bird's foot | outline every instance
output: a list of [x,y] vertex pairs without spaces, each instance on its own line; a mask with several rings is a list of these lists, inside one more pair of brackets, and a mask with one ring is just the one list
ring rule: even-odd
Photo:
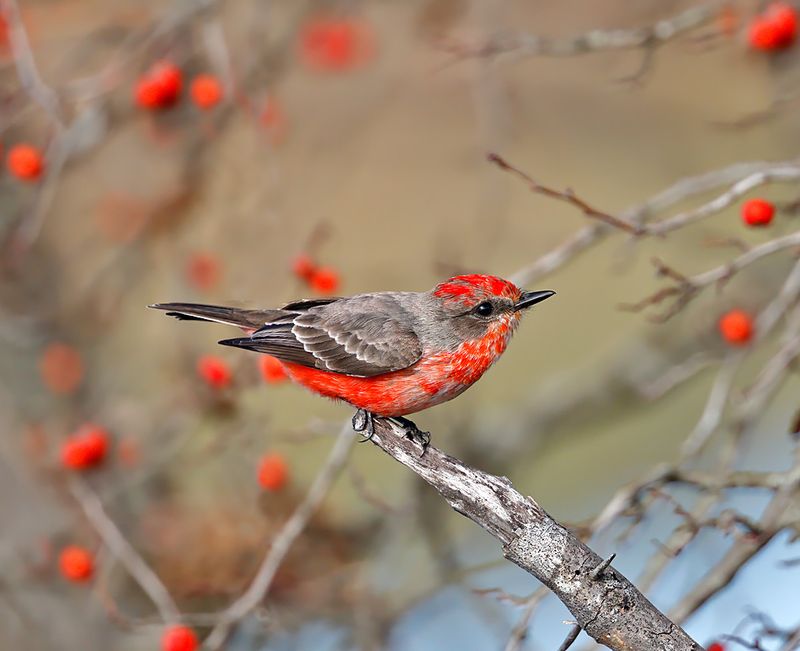
[[431,436],[429,432],[420,430],[414,422],[402,416],[388,418],[393,422],[405,430],[405,437],[412,441],[419,443],[422,448],[422,453],[420,456],[424,455],[430,444]]
[[361,442],[363,443],[372,439],[374,435],[374,415],[370,412],[364,409],[358,409],[352,419],[352,426],[355,432],[363,433],[364,438]]

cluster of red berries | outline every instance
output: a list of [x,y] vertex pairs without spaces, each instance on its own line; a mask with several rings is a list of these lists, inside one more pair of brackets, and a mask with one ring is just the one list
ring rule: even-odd
[[713,642],[707,647],[707,651],[725,651],[725,648],[721,643],[717,642]]
[[[70,545],[63,548],[59,555],[58,561],[60,572],[66,580],[77,583],[84,583],[89,581],[94,574],[94,558],[91,552],[82,546]],[[199,641],[194,631],[190,628],[183,625],[173,625],[166,628],[161,638],[161,651],[196,651],[199,647]]]
[[[198,360],[196,369],[198,376],[211,388],[217,390],[225,389],[231,386],[233,382],[233,372],[229,364],[223,358],[213,355],[204,355]],[[257,359],[259,371],[264,381],[269,384],[277,384],[286,381],[288,377],[284,366],[277,358],[267,355],[259,355]]]
[[798,24],[797,10],[790,4],[786,2],[771,2],[765,10],[754,18],[750,24],[748,34],[748,42],[753,49],[764,51],[773,51],[787,48],[796,40]]
[[[183,74],[179,67],[170,61],[164,60],[154,64],[141,76],[137,82],[134,93],[136,104],[142,108],[150,110],[162,110],[172,107],[179,101],[183,87]],[[209,74],[200,74],[193,79],[190,85],[190,96],[195,105],[204,110],[214,108],[222,99],[224,94],[222,85],[218,78]]]
[[19,143],[10,148],[6,157],[6,167],[11,174],[18,179],[28,182],[33,182],[38,180],[42,175],[45,168],[43,154],[35,147],[26,143]]
[[[94,558],[91,552],[85,548],[77,545],[70,545],[63,548],[59,555],[58,561],[60,572],[66,580],[77,583],[84,583],[89,581],[94,574]],[[161,651],[196,651],[199,647],[198,638],[192,629],[182,625],[173,625],[166,628],[161,639]]]
[[78,431],[71,435],[64,441],[61,452],[61,459],[64,467],[74,470],[85,470],[100,465],[106,457],[109,446],[109,433],[103,428],[93,424],[85,424]]
[[331,295],[337,293],[340,283],[339,273],[331,267],[318,266],[312,258],[307,254],[304,253],[297,256],[294,260],[292,266],[292,270],[295,276],[307,284],[315,292],[322,295]]
[[[259,484],[263,489],[274,492],[283,489],[288,482],[289,478],[288,464],[283,456],[278,453],[267,453],[260,459],[257,470],[257,479]],[[231,386],[233,375],[229,365],[221,358],[209,354],[200,358],[197,367],[198,374],[212,389],[219,390]],[[258,362],[261,374],[266,383],[280,383],[287,379],[286,371],[282,363],[274,357],[267,355],[259,355]]]

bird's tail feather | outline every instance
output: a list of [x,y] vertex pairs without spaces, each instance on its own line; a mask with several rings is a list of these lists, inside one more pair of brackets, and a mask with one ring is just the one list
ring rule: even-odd
[[166,311],[168,315],[183,320],[194,320],[215,322],[239,327],[247,331],[252,331],[261,327],[266,323],[285,316],[285,312],[278,310],[249,310],[237,308],[202,304],[173,302],[152,304],[148,307]]

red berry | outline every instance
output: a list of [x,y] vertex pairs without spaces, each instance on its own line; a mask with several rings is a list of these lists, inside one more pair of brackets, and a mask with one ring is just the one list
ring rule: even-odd
[[173,102],[177,100],[183,86],[183,80],[182,73],[179,67],[167,60],[158,62],[152,66],[149,73],[160,85],[162,89],[162,97],[168,102]]
[[269,97],[266,101],[261,112],[260,119],[260,124],[264,129],[269,139],[273,145],[278,145],[284,140],[288,128],[287,119],[280,103],[274,97]]
[[138,80],[135,92],[136,103],[142,108],[153,109],[163,109],[173,105],[179,98],[183,83],[180,69],[168,61],[162,61],[155,64]]
[[140,460],[140,449],[137,441],[129,437],[126,437],[119,440],[116,447],[119,460],[124,465],[128,467],[133,467],[137,466]]
[[208,355],[200,358],[197,364],[197,373],[208,385],[215,389],[222,389],[229,386],[232,381],[232,373],[227,363],[219,357]]
[[104,428],[91,424],[86,424],[66,439],[62,447],[62,463],[65,467],[75,470],[82,470],[99,465],[105,459],[109,444],[109,434]]
[[783,2],[772,2],[763,13],[753,19],[748,34],[748,40],[751,47],[758,50],[769,51],[785,48],[793,43],[797,34],[797,12],[790,4]]
[[751,23],[748,33],[748,42],[753,49],[767,51],[778,49],[781,38],[779,28],[771,21],[763,17],[755,17]]
[[213,254],[201,252],[195,252],[189,259],[186,270],[186,275],[189,282],[197,288],[201,290],[210,290],[219,282],[220,272],[220,265],[217,258]]
[[7,156],[7,166],[11,174],[22,180],[29,181],[36,181],[41,175],[44,168],[44,164],[42,156],[38,149],[28,144],[17,144],[10,149]]
[[746,225],[753,226],[766,226],[770,224],[773,219],[775,212],[775,207],[771,202],[758,198],[754,198],[742,203],[741,214],[742,219]]
[[190,92],[194,102],[200,109],[208,109],[212,108],[219,103],[223,95],[223,91],[221,83],[214,75],[204,74],[196,77],[192,82]]
[[84,582],[89,580],[93,573],[93,559],[91,554],[84,548],[77,546],[68,546],[63,549],[59,556],[59,565],[61,573],[66,579],[75,582]]
[[197,651],[199,643],[196,635],[192,629],[186,626],[180,625],[175,625],[167,628],[162,635],[161,644],[162,651]]
[[270,453],[263,456],[260,461],[258,467],[257,475],[260,486],[266,490],[273,491],[279,491],[288,483],[288,466],[283,456],[277,453]]
[[295,276],[308,282],[313,276],[317,269],[316,265],[312,259],[308,254],[302,253],[295,257],[292,263],[292,270]]
[[87,446],[92,464],[98,464],[104,460],[107,454],[109,445],[109,435],[107,431],[101,427],[93,425],[85,425],[81,431]]
[[91,465],[90,459],[91,457],[84,441],[70,437],[65,441],[61,448],[61,462],[65,468],[70,468],[73,470],[80,470],[87,468]]
[[162,92],[158,83],[154,80],[148,77],[142,77],[137,82],[134,93],[136,104],[142,108],[151,109],[162,108]]
[[769,20],[774,24],[778,31],[779,37],[778,47],[787,47],[793,43],[797,34],[798,21],[796,9],[788,3],[784,2],[773,2],[768,6],[764,15]]
[[91,466],[90,458],[90,454],[84,441],[79,439],[69,438],[63,443],[61,456],[63,465],[68,468],[78,470],[87,468]]
[[52,343],[46,347],[40,358],[39,369],[43,382],[48,389],[56,394],[69,394],[74,392],[79,386],[82,380],[84,372],[83,363],[79,352],[70,345],[59,343]]
[[365,26],[353,20],[318,18],[306,24],[301,33],[301,54],[307,66],[318,71],[342,71],[351,69],[362,63],[371,53],[371,38]]
[[716,22],[720,32],[727,36],[733,36],[737,31],[740,24],[740,16],[737,9],[730,5],[724,5],[720,10],[718,17]]
[[730,344],[736,346],[741,346],[747,344],[752,338],[754,331],[754,326],[752,318],[749,314],[741,310],[731,310],[722,316],[719,321],[719,329],[724,339]]
[[725,647],[720,643],[718,642],[714,642],[707,647],[707,651],[725,651]]
[[332,268],[323,267],[316,270],[312,275],[309,282],[313,290],[320,294],[329,295],[334,293],[338,290],[340,282],[338,273]]
[[272,384],[283,382],[288,378],[286,371],[281,361],[274,357],[269,355],[260,355],[258,361],[261,374],[265,382]]
[[86,425],[81,430],[81,435],[83,438],[89,454],[90,462],[94,465],[98,464],[103,461],[107,453],[109,445],[109,436],[106,430],[100,427],[92,425]]

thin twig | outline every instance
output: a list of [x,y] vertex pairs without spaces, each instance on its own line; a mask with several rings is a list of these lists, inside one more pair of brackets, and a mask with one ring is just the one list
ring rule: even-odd
[[650,26],[630,29],[596,29],[570,38],[554,39],[520,32],[502,33],[493,37],[486,43],[477,47],[456,43],[450,45],[447,49],[459,58],[472,57],[495,57],[505,54],[512,54],[518,58],[539,56],[552,57],[566,57],[611,50],[624,50],[644,48],[650,50],[678,37],[707,23],[715,17],[722,3],[718,2],[710,2],[687,9],[672,17],[660,20]]
[[535,193],[571,204],[580,210],[588,217],[635,235],[641,231],[639,226],[624,219],[619,218],[594,207],[579,197],[570,189],[560,191],[541,184],[524,172],[510,164],[496,153],[490,153],[487,159],[502,169],[508,171],[522,179],[527,183],[530,190]]
[[558,651],[567,651],[577,639],[582,629],[578,624],[574,624],[571,628],[570,631],[565,639],[558,648]]
[[179,620],[180,616],[178,608],[164,585],[159,578],[138,553],[107,514],[99,498],[86,481],[79,477],[72,477],[69,483],[70,490],[81,507],[87,518],[111,552],[120,562],[156,606],[164,622],[173,622]]

